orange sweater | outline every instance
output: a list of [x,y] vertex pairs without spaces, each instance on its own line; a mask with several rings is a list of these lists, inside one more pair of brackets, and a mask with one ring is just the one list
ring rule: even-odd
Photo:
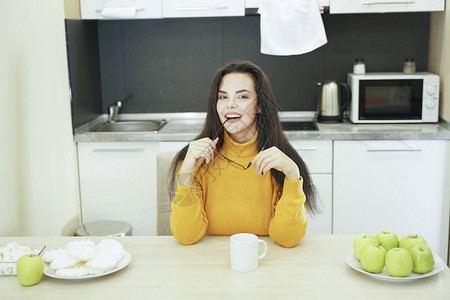
[[[204,163],[197,169],[194,178],[194,182],[189,188],[178,184],[175,196],[172,202],[172,213],[170,219],[171,230],[175,238],[181,243],[187,245],[195,243],[205,235],[230,235],[243,232],[252,233],[258,235],[268,235],[279,244],[286,247],[295,247],[304,236],[307,225],[305,207],[305,197],[302,187],[303,180],[284,180],[283,194],[280,199],[277,184],[269,172],[263,175],[258,175],[253,166],[244,171],[232,166],[224,159],[220,155],[216,155],[213,163],[209,165]],[[258,152],[257,143],[257,133],[250,141],[243,143],[234,142],[225,132],[225,141],[220,151],[229,158],[245,166],[251,161]]]

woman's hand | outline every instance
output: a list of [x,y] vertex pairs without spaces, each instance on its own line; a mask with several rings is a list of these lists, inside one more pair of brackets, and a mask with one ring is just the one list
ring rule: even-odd
[[193,181],[193,175],[195,170],[205,161],[209,164],[214,160],[216,144],[217,144],[219,138],[216,138],[214,141],[209,138],[204,138],[190,142],[185,158],[180,171],[180,183],[183,185],[188,186],[192,185]]
[[284,173],[287,179],[292,180],[298,180],[300,176],[299,168],[298,167],[293,160],[277,148],[274,146],[270,148],[260,152],[255,157],[252,161],[252,165],[255,166],[255,169],[258,174],[264,174],[268,172],[272,168],[280,171]]

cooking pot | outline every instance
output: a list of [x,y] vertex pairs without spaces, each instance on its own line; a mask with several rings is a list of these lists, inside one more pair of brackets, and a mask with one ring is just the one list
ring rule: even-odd
[[337,123],[343,121],[343,112],[345,108],[349,103],[351,98],[351,93],[349,88],[347,84],[342,82],[332,81],[328,81],[326,82],[317,84],[319,88],[317,121],[325,123]]

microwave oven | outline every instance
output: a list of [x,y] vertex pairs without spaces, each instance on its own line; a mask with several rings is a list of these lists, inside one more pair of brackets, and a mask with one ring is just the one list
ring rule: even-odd
[[439,76],[437,75],[425,72],[411,74],[399,73],[382,73],[348,74],[348,84],[352,92],[349,108],[347,112],[351,122],[356,123],[429,123],[438,122],[439,90]]

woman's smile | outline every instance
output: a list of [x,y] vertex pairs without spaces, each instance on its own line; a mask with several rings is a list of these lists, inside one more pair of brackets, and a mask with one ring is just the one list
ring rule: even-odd
[[230,112],[225,115],[225,118],[228,119],[227,123],[234,123],[239,121],[242,117],[242,115],[237,113]]

